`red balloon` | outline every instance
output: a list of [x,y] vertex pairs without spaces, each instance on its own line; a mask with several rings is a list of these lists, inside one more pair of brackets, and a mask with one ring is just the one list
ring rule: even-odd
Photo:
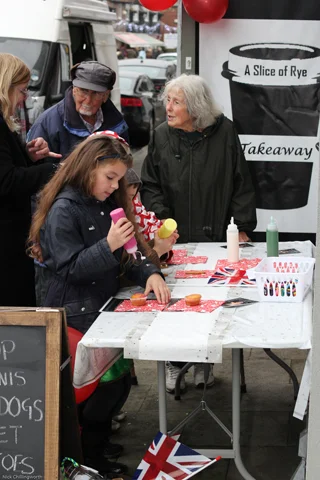
[[[82,339],[83,335],[82,333],[72,327],[68,327],[68,332],[69,350],[71,357],[71,362],[72,374],[74,371],[75,359],[77,346],[78,342]],[[97,387],[99,383],[99,379],[94,382],[88,385],[81,388],[74,388],[76,403],[79,404],[86,400],[86,399],[90,397]]]
[[221,19],[225,14],[227,10],[228,6],[229,0],[183,0],[184,7],[189,16],[199,23],[212,23],[217,21]]
[[165,10],[173,6],[176,2],[176,0],[139,0],[141,4],[141,5],[150,10],[155,11],[160,11]]

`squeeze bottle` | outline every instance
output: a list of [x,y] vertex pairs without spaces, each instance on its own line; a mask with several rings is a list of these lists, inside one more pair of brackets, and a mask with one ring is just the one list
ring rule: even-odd
[[267,257],[275,257],[279,256],[278,249],[279,238],[278,229],[277,225],[273,217],[271,215],[270,222],[267,226],[266,234],[267,250]]
[[168,238],[177,228],[177,224],[176,221],[170,218],[166,219],[158,231],[158,236],[162,239]]
[[[138,247],[137,248],[137,243],[135,237],[132,237],[129,241],[124,244],[124,248],[128,253],[133,255],[136,260],[136,254]],[[118,220],[122,218],[126,218],[125,212],[124,212],[123,208],[119,208],[110,212],[110,216],[115,224],[116,224]]]
[[239,260],[239,232],[236,224],[234,224],[234,217],[231,217],[231,221],[227,229],[227,258],[229,262],[238,262]]

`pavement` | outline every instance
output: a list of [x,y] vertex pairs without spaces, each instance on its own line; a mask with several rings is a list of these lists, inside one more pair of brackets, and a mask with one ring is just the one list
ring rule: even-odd
[[[244,360],[247,391],[241,398],[241,448],[243,462],[250,474],[257,480],[290,480],[300,462],[298,455],[299,434],[305,427],[305,423],[292,417],[294,403],[293,387],[289,375],[266,355],[262,349],[244,349]],[[123,456],[118,460],[128,465],[131,477],[146,450],[159,430],[158,421],[157,362],[147,361],[135,361],[135,367],[139,385],[132,387],[130,395],[124,407],[128,417],[121,423],[121,427],[112,437],[112,442],[123,444],[125,448]],[[206,402],[209,407],[227,426],[231,430],[232,411],[231,406],[231,350],[227,349],[223,351],[223,363],[214,365],[215,385],[206,392]],[[230,439],[206,412],[202,412],[186,425],[180,438],[181,442],[192,448],[230,448]],[[173,395],[167,393],[168,429],[172,429],[198,405],[202,397],[202,391],[195,388],[193,384],[193,368],[186,375],[187,389],[180,401],[176,401]],[[238,472],[232,459],[224,459],[199,473],[198,480],[241,480],[242,476]],[[284,349],[274,351],[294,370],[300,382],[307,352],[295,349]]]
[[146,146],[138,149],[133,148],[131,151],[132,151],[133,159],[133,167],[136,172],[140,177],[141,173],[141,168],[144,160],[147,154],[147,151],[148,147]]

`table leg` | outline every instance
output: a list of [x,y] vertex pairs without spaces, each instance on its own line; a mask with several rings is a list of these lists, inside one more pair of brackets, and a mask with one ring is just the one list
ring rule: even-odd
[[295,374],[292,369],[269,348],[264,348],[265,353],[274,361],[288,373],[291,378],[293,384],[294,394],[294,399],[296,400],[298,396],[299,388],[299,383],[297,378]]
[[158,373],[158,382],[159,404],[159,428],[162,433],[167,434],[167,416],[166,399],[166,395],[165,372],[165,361],[157,361]]
[[234,460],[237,468],[239,472],[245,480],[256,480],[248,472],[243,464],[241,456],[240,445],[240,399],[241,395],[240,388],[240,349],[232,349],[232,424],[233,442]]

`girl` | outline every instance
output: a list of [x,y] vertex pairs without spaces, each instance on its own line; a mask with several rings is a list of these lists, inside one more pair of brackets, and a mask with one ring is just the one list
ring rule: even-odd
[[172,255],[172,248],[179,237],[177,230],[169,237],[165,239],[162,239],[156,234],[163,222],[156,217],[155,213],[151,211],[147,211],[143,204],[142,204],[138,195],[142,183],[139,177],[133,168],[129,168],[126,173],[125,178],[127,182],[127,191],[128,201],[132,203],[132,211],[135,217],[135,220],[138,225],[139,233],[143,235],[145,241],[149,243],[149,244],[157,254],[158,257],[163,261],[167,261]]
[[[127,151],[122,139],[116,135],[93,135],[77,146],[59,168],[55,175],[40,194],[39,204],[32,223],[29,240],[40,245],[42,252],[42,260],[46,265],[51,276],[44,306],[63,306],[66,311],[68,325],[84,333],[88,330],[98,315],[99,310],[109,297],[114,295],[119,287],[119,275],[123,272],[136,283],[145,287],[146,294],[153,290],[159,303],[167,303],[170,298],[170,292],[158,268],[147,259],[138,266],[127,258],[123,262],[123,246],[135,233],[134,221],[127,204],[124,177],[127,169],[132,163],[132,156]],[[85,464],[105,473],[119,474],[125,470],[124,465],[109,462],[105,459],[120,455],[123,448],[119,445],[112,445],[108,440],[111,428],[112,416],[119,412],[127,397],[130,390],[130,375],[123,362],[120,366],[120,377],[100,384],[91,397],[81,405],[82,444]],[[124,207],[128,218],[121,219],[115,224],[111,223],[110,212],[117,207]],[[33,254],[39,253],[36,247]]]

